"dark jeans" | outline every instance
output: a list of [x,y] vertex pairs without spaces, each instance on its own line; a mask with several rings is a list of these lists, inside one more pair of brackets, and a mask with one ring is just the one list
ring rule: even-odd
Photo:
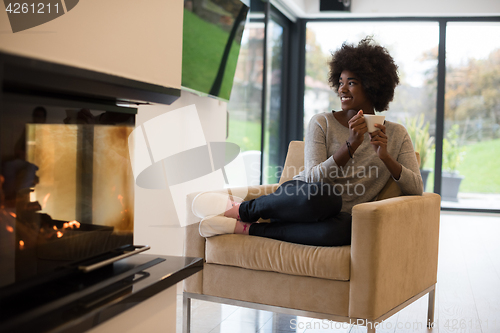
[[249,233],[253,235],[306,245],[323,246],[334,246],[349,245],[351,241],[351,214],[340,212],[342,205],[342,197],[336,194],[332,185],[320,182],[314,183],[308,183],[297,180],[292,180],[282,184],[274,193],[241,203],[239,211],[241,220],[245,222],[255,222],[260,218],[271,219],[271,223],[254,223],[250,226]]

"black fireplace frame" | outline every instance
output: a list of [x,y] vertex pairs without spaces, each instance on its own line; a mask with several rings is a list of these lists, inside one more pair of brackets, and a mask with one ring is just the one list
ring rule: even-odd
[[55,103],[58,98],[69,102],[73,101],[80,106],[84,105],[89,106],[97,105],[106,106],[108,111],[127,112],[127,108],[118,106],[122,104],[137,105],[156,103],[169,105],[180,97],[180,89],[166,87],[99,72],[41,60],[0,52],[0,98],[6,99],[31,96],[41,98]]

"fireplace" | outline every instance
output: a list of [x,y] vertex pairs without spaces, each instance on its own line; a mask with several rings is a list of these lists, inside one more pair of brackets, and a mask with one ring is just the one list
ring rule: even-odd
[[70,277],[77,280],[90,271],[99,270],[109,262],[147,248],[135,246],[133,241],[134,183],[128,151],[127,138],[134,128],[137,105],[151,103],[171,104],[180,94],[178,90],[166,88],[86,70],[0,53],[0,289],[0,301],[3,307],[10,300],[42,290],[46,284]]

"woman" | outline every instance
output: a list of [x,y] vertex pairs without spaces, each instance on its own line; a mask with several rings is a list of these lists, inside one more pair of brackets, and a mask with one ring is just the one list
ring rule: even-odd
[[[365,38],[357,46],[345,44],[333,54],[330,63],[329,82],[340,98],[342,111],[334,111],[315,115],[311,120],[305,141],[305,170],[292,180],[281,185],[275,193],[245,202],[221,194],[203,193],[197,196],[193,202],[193,212],[203,219],[200,225],[200,234],[205,237],[228,233],[246,234],[271,238],[296,243],[319,246],[337,246],[351,244],[351,210],[354,205],[374,200],[391,176],[406,195],[422,195],[423,185],[413,147],[406,129],[401,125],[387,121],[382,125],[376,125],[376,131],[369,134],[364,115],[387,110],[399,80],[395,63],[385,48],[374,44],[370,38]],[[253,223],[260,218],[270,218],[272,223]],[[215,215],[221,211],[225,211],[224,215]]]

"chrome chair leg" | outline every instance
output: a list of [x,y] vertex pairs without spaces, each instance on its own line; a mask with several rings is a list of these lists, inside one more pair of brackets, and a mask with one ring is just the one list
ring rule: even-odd
[[428,310],[427,327],[432,327],[434,322],[434,318],[435,302],[435,287],[434,285],[434,289],[429,292],[428,295],[429,295],[428,302]]
[[185,333],[190,333],[191,315],[191,298],[189,297],[184,293],[183,296],[183,315],[182,332]]

